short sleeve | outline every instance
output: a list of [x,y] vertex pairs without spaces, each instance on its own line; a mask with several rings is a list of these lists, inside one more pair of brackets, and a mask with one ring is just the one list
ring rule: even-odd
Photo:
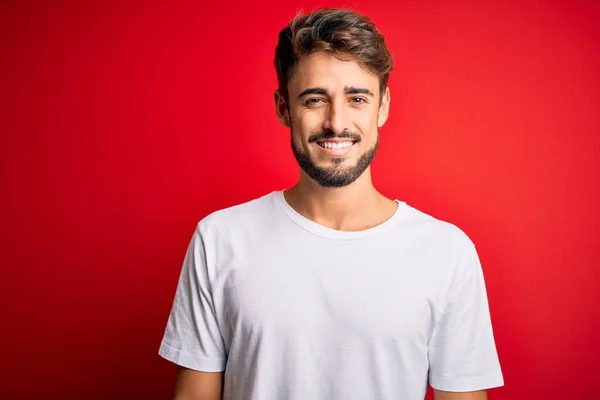
[[457,273],[443,313],[435,327],[428,345],[429,368],[429,382],[434,389],[453,392],[462,392],[488,389],[505,385],[495,344],[483,273],[479,258],[474,246],[471,244],[457,266]]
[[200,371],[217,372],[225,370],[226,359],[224,342],[218,326],[206,261],[205,249],[199,227],[197,227],[187,249],[180,275],[172,307],[162,341],[159,350],[159,355],[172,362],[184,367]]

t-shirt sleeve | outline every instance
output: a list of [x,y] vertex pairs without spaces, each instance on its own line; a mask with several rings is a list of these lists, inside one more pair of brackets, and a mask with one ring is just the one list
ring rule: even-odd
[[429,382],[434,389],[453,392],[460,392],[482,390],[503,386],[504,382],[494,339],[483,272],[475,247],[471,244],[457,266],[457,274],[452,285],[444,311],[434,329],[428,345],[429,367]]
[[162,341],[159,348],[159,355],[168,360],[183,367],[206,372],[217,372],[225,370],[226,358],[224,342],[218,326],[216,311],[211,290],[204,243],[198,226],[191,240],[186,253],[180,275],[172,307]]

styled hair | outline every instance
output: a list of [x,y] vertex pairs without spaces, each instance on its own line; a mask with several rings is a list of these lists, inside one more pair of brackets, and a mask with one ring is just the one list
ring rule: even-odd
[[318,51],[327,51],[340,60],[357,62],[364,68],[379,78],[380,93],[382,97],[387,86],[390,73],[393,69],[393,59],[385,43],[383,36],[369,18],[355,11],[344,9],[334,9],[324,8],[306,15],[299,13],[294,18],[285,28],[280,31],[275,53],[275,66],[280,91],[287,103],[288,99],[287,84],[293,73],[296,65],[302,58]]

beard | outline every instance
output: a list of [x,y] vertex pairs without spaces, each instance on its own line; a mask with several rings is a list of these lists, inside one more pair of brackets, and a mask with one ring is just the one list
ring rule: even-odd
[[[333,165],[328,167],[321,167],[317,166],[314,160],[308,152],[303,152],[295,143],[291,134],[291,145],[293,153],[301,169],[321,186],[331,188],[339,188],[349,185],[359,178],[372,162],[377,152],[379,145],[379,135],[377,135],[375,144],[360,155],[355,165],[351,166],[342,165],[345,159],[341,157],[333,157],[330,159]],[[322,139],[349,137],[359,137],[355,135],[342,134],[337,136],[330,133],[313,134],[309,139],[309,143]]]

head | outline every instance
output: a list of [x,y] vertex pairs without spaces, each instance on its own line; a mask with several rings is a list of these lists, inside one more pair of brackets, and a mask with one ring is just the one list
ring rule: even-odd
[[340,9],[323,9],[307,15],[298,15],[280,32],[275,58],[279,88],[275,92],[275,102],[278,119],[285,126],[290,128],[292,149],[303,173],[324,187],[342,187],[351,184],[368,169],[377,151],[379,143],[379,130],[385,123],[389,114],[390,93],[387,85],[393,62],[382,35],[368,18],[353,11]]

